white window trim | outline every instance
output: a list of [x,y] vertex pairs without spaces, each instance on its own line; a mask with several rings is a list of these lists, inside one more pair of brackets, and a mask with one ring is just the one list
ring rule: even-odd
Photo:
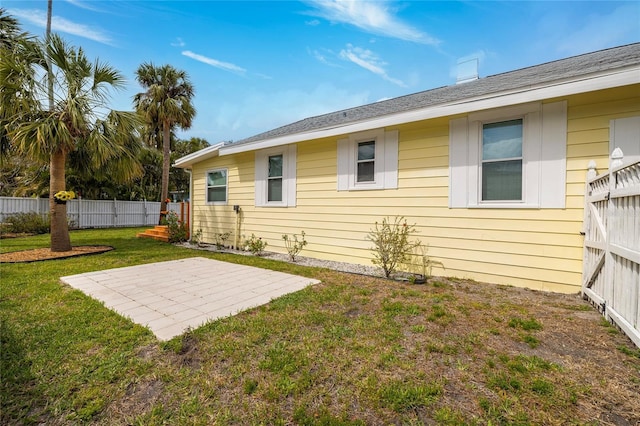
[[[521,200],[483,200],[481,199],[484,168],[486,163],[502,162],[514,160],[521,160],[521,174],[526,177],[525,148],[525,140],[527,140],[528,120],[526,115],[524,116],[519,116],[503,119],[495,120],[488,120],[480,122],[478,130],[479,157],[478,184],[479,203],[492,205],[499,204],[505,204],[522,203],[526,200],[525,187],[525,180],[522,181],[521,196]],[[484,126],[488,124],[494,124],[514,120],[522,120],[522,144],[520,157],[492,159],[493,160],[484,160],[483,156],[484,144]]]
[[[398,178],[398,131],[384,131],[384,129],[375,129],[353,134],[346,138],[337,141],[337,167],[338,171],[337,182],[337,191],[396,189]],[[357,155],[359,142],[375,141],[374,181],[369,182],[357,182]]]
[[[217,168],[215,169],[210,169],[205,172],[205,199],[207,205],[228,205],[228,189],[229,185],[228,168]],[[208,174],[218,171],[222,171],[225,170],[225,201],[208,201],[208,191],[209,187],[208,182]]]
[[[450,121],[450,188],[449,207],[454,208],[565,208],[566,198],[566,168],[567,108],[566,101],[545,104],[536,102],[478,112]],[[523,118],[523,196],[521,201],[481,201],[482,124],[509,120],[517,118]]]
[[[257,151],[255,154],[255,207],[296,207],[296,155],[297,149],[295,144]],[[283,170],[282,201],[268,201],[268,187],[267,183],[268,177],[268,158],[275,155],[283,155]]]

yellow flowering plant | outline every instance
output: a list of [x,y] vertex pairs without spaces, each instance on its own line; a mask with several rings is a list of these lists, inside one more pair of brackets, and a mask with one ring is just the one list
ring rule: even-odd
[[60,191],[55,194],[54,195],[55,200],[65,202],[71,199],[75,198],[75,193],[72,191]]

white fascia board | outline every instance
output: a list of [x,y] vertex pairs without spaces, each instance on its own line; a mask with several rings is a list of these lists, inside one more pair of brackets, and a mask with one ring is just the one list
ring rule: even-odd
[[530,87],[460,100],[455,102],[428,107],[333,127],[325,128],[242,144],[236,146],[232,144],[222,147],[219,152],[220,156],[251,151],[311,140],[343,135],[378,128],[383,128],[423,120],[464,114],[477,111],[576,94],[605,89],[640,83],[640,64],[629,68],[562,81],[557,81],[536,87]]
[[173,167],[179,168],[188,169],[194,164],[196,163],[219,155],[219,150],[225,143],[218,143],[218,144],[207,147],[193,153],[187,155],[178,159],[174,162]]

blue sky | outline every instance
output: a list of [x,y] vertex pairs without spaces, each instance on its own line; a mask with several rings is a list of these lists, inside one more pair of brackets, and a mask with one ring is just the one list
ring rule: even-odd
[[[90,58],[99,58],[120,70],[128,80],[127,89],[113,95],[112,108],[131,110],[133,96],[142,89],[135,80],[135,71],[141,63],[168,64],[187,72],[195,88],[194,104],[198,113],[190,130],[178,133],[181,138],[200,137],[212,143],[245,138],[304,118],[456,83],[457,62],[477,58],[480,77],[508,71],[587,52],[640,41],[640,2],[556,1],[519,2],[511,1],[257,1],[125,1],[53,0],[53,30],[75,45],[82,47]],[[2,7],[19,20],[24,30],[42,36],[46,20],[47,0],[29,1],[2,0]]]

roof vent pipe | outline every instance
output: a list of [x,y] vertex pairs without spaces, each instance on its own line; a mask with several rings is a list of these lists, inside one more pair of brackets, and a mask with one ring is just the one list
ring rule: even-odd
[[478,79],[478,58],[464,58],[457,61],[457,77],[456,84],[467,83]]

